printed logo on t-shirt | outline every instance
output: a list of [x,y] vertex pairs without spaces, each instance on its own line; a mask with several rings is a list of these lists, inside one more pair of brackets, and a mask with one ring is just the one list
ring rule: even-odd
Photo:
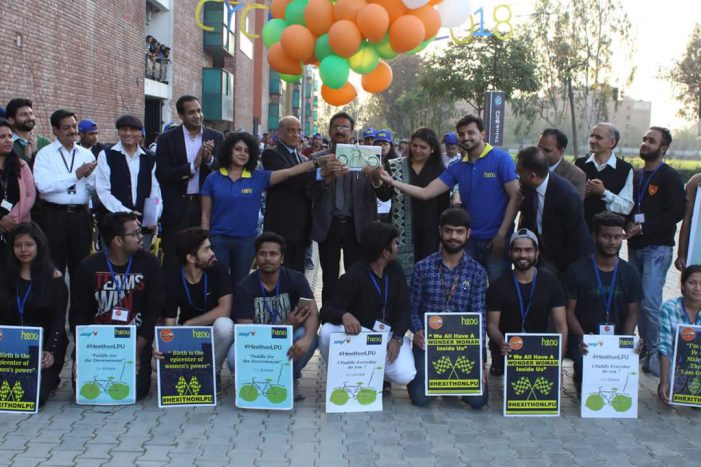
[[243,194],[251,194],[253,193],[253,189],[251,188],[245,188],[241,190],[242,195]]
[[653,196],[658,192],[659,186],[654,185],[650,184],[648,187],[648,192],[650,196]]
[[497,176],[495,172],[484,172],[483,176],[485,177],[483,178],[496,178]]
[[[289,294],[285,292],[279,295],[270,297],[256,297],[254,300],[254,308],[255,312],[254,323],[259,324],[280,324],[284,322],[291,311]],[[274,315],[277,311],[277,316]]]
[[[112,275],[108,272],[96,272],[96,287],[95,298],[98,306],[96,315],[95,322],[101,324],[133,324],[137,326],[141,326],[141,314],[134,313],[134,292],[143,290],[145,286],[143,273],[134,273],[125,278],[125,274],[116,274],[117,285],[114,283]],[[128,317],[115,323],[113,320],[113,313],[115,308],[128,311]],[[117,289],[119,289],[119,295],[117,295]]]

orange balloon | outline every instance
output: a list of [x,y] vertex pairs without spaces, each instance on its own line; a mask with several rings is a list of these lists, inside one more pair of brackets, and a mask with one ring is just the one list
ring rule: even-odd
[[366,0],[338,0],[335,5],[334,10],[334,14],[337,21],[342,20],[349,20],[355,22],[357,18],[358,13],[361,8],[367,5]]
[[279,42],[270,47],[268,54],[268,61],[270,65],[274,70],[284,74],[297,75],[302,73],[303,69],[300,61],[292,59],[286,55],[281,44]]
[[[360,31],[354,22],[347,20],[341,20],[334,23],[329,30],[328,37],[329,46],[340,56],[345,58],[349,58],[359,49],[362,38]],[[422,23],[417,19],[420,24]]]
[[358,14],[357,21],[359,29],[362,35],[371,41],[376,43],[383,40],[389,27],[390,22],[388,13],[382,6],[375,4],[368,4],[361,9]]
[[407,10],[405,6],[401,0],[370,0],[370,3],[377,4],[383,7],[388,12],[390,20],[390,24],[394,22],[398,18],[406,14]]
[[305,27],[300,25],[295,24],[286,27],[281,36],[280,43],[286,56],[296,61],[305,61],[311,58],[314,54],[315,38],[311,31]]
[[380,60],[378,66],[371,72],[362,76],[361,82],[364,90],[371,93],[380,93],[385,91],[391,85],[393,78],[393,73],[391,67],[384,61]]
[[414,10],[410,10],[408,13],[418,18],[423,24],[425,28],[425,34],[422,42],[435,36],[438,32],[441,26],[441,17],[437,10],[431,6],[427,5]]
[[288,4],[293,0],[273,0],[271,7],[271,13],[273,18],[281,19],[285,19],[285,11]]
[[319,36],[327,33],[330,27],[335,22],[334,13],[334,5],[327,0],[310,0],[304,11],[304,15],[307,28],[315,35]]
[[341,106],[351,103],[357,96],[357,92],[355,88],[351,83],[347,82],[341,89],[333,89],[322,84],[321,93],[323,99],[332,106]]
[[423,23],[418,17],[411,15],[404,15],[393,22],[390,28],[390,43],[393,50],[398,53],[408,52],[419,46],[424,40],[426,30]]

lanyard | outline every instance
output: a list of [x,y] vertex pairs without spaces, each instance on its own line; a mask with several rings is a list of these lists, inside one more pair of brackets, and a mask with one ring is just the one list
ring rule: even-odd
[[[455,275],[452,283],[450,287],[446,292],[446,304],[445,309],[448,310],[449,308],[450,301],[456,289],[458,280],[459,279],[459,275],[456,267]],[[443,270],[445,266],[441,263],[439,266],[439,274],[441,285],[442,290],[446,288],[445,286]]]
[[637,202],[638,208],[638,212],[642,212],[642,206],[641,206],[644,194],[649,184],[656,173],[664,164],[662,161],[654,170],[648,178],[647,178],[643,184],[643,180],[644,172],[641,172],[640,179],[640,188],[638,194]]
[[21,321],[21,325],[24,326],[24,322],[23,320],[25,308],[29,296],[32,289],[32,285],[31,281],[30,281],[22,299],[20,299],[19,284],[17,284],[16,289],[16,296],[18,312],[20,316]]
[[515,271],[512,274],[519,302],[520,312],[522,320],[522,332],[525,332],[525,321],[531,309],[532,305],[537,282],[537,270],[534,270],[533,278],[532,283],[529,300],[527,305],[524,309],[523,297],[521,291],[520,285],[516,277]]
[[72,150],[71,163],[70,168],[63,154],[62,148],[59,148],[59,152],[60,154],[65,167],[68,172],[68,173],[72,173],[74,165],[76,149]]
[[382,295],[381,290],[379,284],[376,280],[373,273],[370,271],[368,271],[371,281],[377,293],[381,303],[382,311],[382,319],[384,322],[386,315],[386,309],[388,302],[388,291],[389,289],[388,284],[389,274],[385,274],[385,287],[384,302],[382,299]]
[[270,324],[274,324],[279,316],[279,305],[278,300],[280,289],[280,272],[278,272],[278,275],[275,292],[273,308],[271,309],[269,302],[267,298],[267,292],[261,279],[260,278],[260,272],[258,272],[258,277],[259,285],[261,290],[263,302],[265,308],[269,316],[271,316],[271,320]]
[[193,304],[190,293],[189,286],[186,280],[184,269],[185,268],[181,267],[181,277],[183,285],[188,302],[193,308],[197,310],[207,312],[207,303],[208,281],[208,276],[207,272],[204,272],[204,292],[203,309],[200,309]]
[[118,302],[120,299],[120,295],[123,289],[124,285],[128,278],[130,271],[132,265],[133,257],[130,257],[122,282],[120,284],[117,280],[117,277],[115,273],[111,263],[108,257],[108,253],[105,251],[105,259],[115,287]]
[[[608,298],[604,298],[604,290],[598,267],[597,266],[594,255],[592,255],[591,258],[598,285],[598,289],[601,293],[602,298],[605,309],[606,315],[606,322],[610,324],[610,313],[612,301],[613,298],[619,263],[617,259],[610,287],[609,289]],[[614,310],[614,320],[616,315],[615,308]]]

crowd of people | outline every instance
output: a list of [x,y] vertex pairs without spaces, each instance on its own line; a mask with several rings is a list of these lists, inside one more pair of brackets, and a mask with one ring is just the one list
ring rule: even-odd
[[[143,125],[135,115],[123,115],[115,121],[120,141],[112,145],[99,144],[96,123],[61,108],[49,117],[55,140],[35,134],[31,100],[18,97],[7,104],[7,119],[0,119],[0,262],[0,325],[41,326],[44,330],[40,403],[58,386],[69,342],[77,326],[91,324],[134,324],[137,328],[137,398],[149,394],[152,372],[154,328],[155,324],[213,326],[217,380],[225,363],[234,372],[234,323],[293,325],[295,340],[287,355],[293,360],[295,385],[316,349],[327,360],[331,333],[390,329],[385,376],[387,392],[393,383],[407,385],[411,403],[424,407],[433,399],[425,395],[425,312],[479,312],[483,317],[485,386],[489,351],[491,375],[503,375],[503,356],[511,351],[504,334],[518,332],[563,334],[563,356],[574,360],[574,383],[580,388],[585,334],[640,334],[642,369],[660,377],[659,398],[668,403],[676,323],[701,324],[701,265],[685,265],[694,199],[701,173],[684,186],[679,174],[663,161],[673,139],[668,129],[652,126],[643,134],[639,152],[645,167],[638,171],[613,152],[621,136],[609,122],[595,125],[589,138],[590,154],[571,163],[564,158],[568,137],[557,128],[544,129],[536,145],[521,149],[515,157],[485,141],[484,122],[471,114],[457,121],[456,130],[440,139],[432,129],[419,127],[397,151],[390,130],[367,129],[357,143],[381,146],[382,164],[353,172],[335,157],[336,145],[354,143],[355,119],[343,111],[330,117],[327,136],[314,134],[305,148],[299,119],[288,115],[280,120],[276,134],[257,138],[243,131],[224,134],[205,126],[199,99],[182,95],[175,105],[181,125],[172,125],[159,136],[154,153],[142,147]],[[662,290],[673,259],[676,225],[683,220],[675,264],[682,272],[681,297],[662,304]],[[323,285],[320,307],[304,274],[311,242],[317,242]],[[478,409],[488,402],[488,390],[464,400]],[[156,200],[156,221],[144,219],[146,200]],[[161,237],[162,260],[149,250],[155,237]],[[628,242],[628,262],[618,255],[624,240]],[[99,241],[94,241],[93,217],[97,217]],[[339,277],[341,258],[346,273]]]
[[168,66],[170,63],[170,47],[160,42],[151,35],[146,35],[145,66],[145,77],[151,79],[168,84]]

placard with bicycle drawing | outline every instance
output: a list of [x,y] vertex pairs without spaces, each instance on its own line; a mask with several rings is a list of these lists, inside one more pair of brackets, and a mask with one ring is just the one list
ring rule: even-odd
[[330,339],[326,392],[326,413],[383,411],[382,396],[388,333],[362,332],[357,335],[350,335],[343,333],[332,333]]
[[351,145],[353,144],[337,144],[335,154],[338,161],[346,165],[352,171],[360,171],[366,166],[373,168],[379,167],[381,158],[381,146]]
[[638,412],[638,404],[639,356],[635,352],[639,338],[635,336],[603,335],[585,335],[582,340],[587,346],[587,353],[583,358],[583,366],[581,396],[581,416],[587,418],[637,418]]
[[248,325],[236,324],[235,329],[235,351],[236,359],[235,366],[236,406],[240,408],[255,409],[288,410],[293,409],[293,367],[292,362],[287,356],[287,352],[293,343],[293,326],[259,325],[254,324]]
[[[94,325],[76,326],[76,364],[77,368],[76,389],[76,403],[92,405],[123,405],[136,403],[136,326]],[[151,352],[150,348],[144,351]]]

